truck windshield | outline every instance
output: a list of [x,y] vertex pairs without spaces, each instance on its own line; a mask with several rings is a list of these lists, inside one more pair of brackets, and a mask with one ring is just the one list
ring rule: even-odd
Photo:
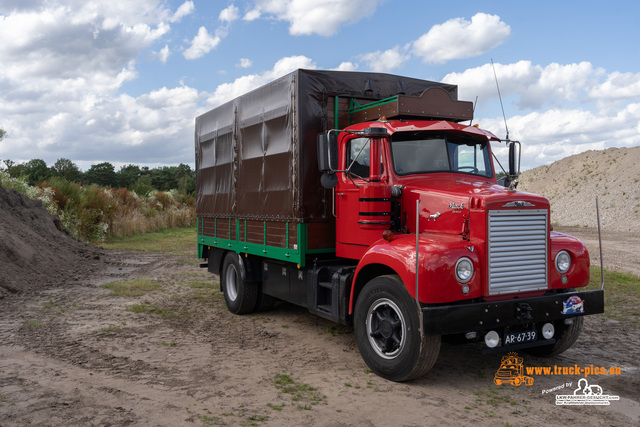
[[457,172],[490,177],[494,176],[487,141],[481,138],[455,133],[409,132],[399,132],[392,135],[390,143],[394,169],[397,175],[403,175],[436,172]]

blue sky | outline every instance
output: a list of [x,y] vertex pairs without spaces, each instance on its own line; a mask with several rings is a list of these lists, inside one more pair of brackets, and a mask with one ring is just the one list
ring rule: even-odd
[[40,157],[50,166],[59,158],[69,158],[85,170],[92,164],[108,161],[117,167],[131,163],[152,166],[194,164],[193,118],[230,99],[297,68],[309,68],[383,72],[459,84],[460,99],[478,100],[474,122],[502,137],[506,136],[491,65],[493,59],[498,76],[511,138],[523,143],[523,169],[550,163],[564,157],[588,150],[640,145],[640,9],[640,1],[574,2],[457,1],[453,2],[382,0],[244,0],[240,1],[84,0],[1,0],[0,11],[0,126],[8,135],[0,144],[0,158],[21,162]]

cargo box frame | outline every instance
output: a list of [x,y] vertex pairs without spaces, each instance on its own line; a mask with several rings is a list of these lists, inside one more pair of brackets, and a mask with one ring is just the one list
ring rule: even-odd
[[[317,167],[316,135],[331,128],[339,129],[358,121],[375,120],[382,116],[411,116],[441,120],[438,111],[411,111],[410,98],[427,94],[445,98],[457,103],[457,86],[443,83],[379,73],[305,70],[299,69],[222,105],[196,118],[195,137],[197,237],[199,258],[207,258],[210,250],[215,248],[295,263],[300,268],[306,265],[308,257],[329,256],[335,252],[335,219],[332,213],[332,192],[320,186],[321,173]],[[451,121],[472,120],[472,105],[468,106],[456,116],[446,116]]]

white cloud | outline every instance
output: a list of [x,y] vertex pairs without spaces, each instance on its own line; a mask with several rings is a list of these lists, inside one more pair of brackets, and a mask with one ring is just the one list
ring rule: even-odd
[[381,0],[326,0],[321,2],[314,0],[256,0],[257,9],[264,15],[272,16],[279,20],[286,21],[290,23],[289,31],[291,35],[307,35],[316,34],[324,36],[329,36],[338,32],[341,27],[357,22],[364,18],[372,16]]
[[334,68],[334,70],[339,71],[355,71],[358,69],[358,65],[351,62],[346,61],[339,64],[338,67]]
[[406,61],[410,59],[410,55],[406,54],[406,49],[404,49],[397,46],[393,48],[383,51],[378,51],[361,55],[359,58],[368,64],[368,69],[375,72],[390,72],[402,66]]
[[248,21],[253,21],[261,17],[261,13],[260,9],[256,8],[249,11],[244,15],[243,20]]
[[170,55],[170,51],[168,45],[165,45],[160,51],[156,53],[156,55],[160,61],[164,64],[166,64],[168,59]]
[[478,13],[468,21],[463,18],[455,18],[438,25],[434,25],[429,31],[416,40],[413,44],[414,54],[422,58],[424,62],[438,64],[444,63],[450,60],[473,57],[485,53],[503,43],[509,36],[511,31],[510,26],[500,20],[500,16]]
[[613,72],[607,76],[607,80],[600,85],[589,89],[589,96],[594,99],[612,100],[615,99],[619,100],[638,99],[640,98],[640,73],[628,73]]
[[[556,108],[507,117],[507,121],[511,140],[519,140],[522,144],[522,169],[526,170],[544,164],[549,164],[568,156],[591,150],[601,150],[611,147],[624,147],[640,145],[640,130],[636,124],[640,123],[640,103],[627,104],[624,108],[611,114],[583,109]],[[480,118],[476,120],[483,128],[491,130],[497,135],[504,136],[504,121],[502,117],[491,119]]]
[[185,1],[177,10],[174,15],[170,18],[170,22],[179,22],[183,19],[182,18],[192,13],[193,13],[194,9],[195,9],[193,1]]
[[241,58],[239,63],[237,66],[241,68],[248,68],[252,66],[253,64],[251,60],[247,58]]
[[238,19],[239,19],[239,10],[236,6],[232,5],[230,5],[230,6],[222,10],[219,15],[219,20],[230,23]]
[[[192,6],[187,1],[175,13],[166,7],[166,2],[158,0],[112,0],[108,2],[93,0],[67,0],[63,2],[21,2],[0,17],[0,39],[4,40],[0,53],[0,125],[9,132],[9,138],[0,144],[0,158],[18,161],[40,158],[50,163],[63,156],[79,162],[126,160],[130,162],[150,163],[154,160],[165,164],[173,159],[189,157],[188,150],[175,147],[175,140],[191,139],[193,114],[199,96],[197,90],[183,86],[173,89],[162,89],[137,98],[118,93],[124,83],[137,79],[136,61],[146,49],[150,48],[171,30],[168,23],[188,13]],[[150,55],[165,63],[171,52],[167,44]]]
[[310,58],[303,56],[293,56],[283,58],[276,62],[273,68],[261,74],[255,74],[243,76],[236,79],[231,83],[226,83],[218,86],[214,92],[207,101],[208,105],[213,108],[222,104],[261,86],[273,80],[283,76],[299,68],[308,69],[317,69],[316,65]]
[[[617,80],[619,73],[606,74],[604,70],[595,68],[588,62],[565,64],[552,63],[546,66],[536,65],[524,60],[511,64],[495,64],[495,71],[503,98],[517,96],[516,106],[522,109],[539,109],[545,106],[561,106],[568,102],[584,103],[598,101],[603,108],[606,102],[634,99],[640,97],[640,72],[636,75],[631,74],[621,81]],[[461,73],[449,73],[442,81],[459,85],[459,98],[464,99],[473,99],[478,95],[481,105],[498,97],[492,64],[486,64],[480,67],[468,69]],[[605,81],[601,83],[602,77],[606,77]]]
[[221,42],[221,37],[217,35],[215,36],[211,36],[205,27],[201,26],[198,31],[198,34],[193,38],[189,47],[183,52],[184,58],[191,60],[202,57],[216,47]]
[[[535,65],[528,61],[520,61],[513,64],[494,64],[503,99],[511,99],[513,103],[505,106],[510,137],[523,143],[523,168],[526,169],[555,161],[567,156],[590,150],[599,150],[611,147],[635,146],[640,145],[640,103],[635,102],[640,98],[640,74],[613,72],[609,74],[587,62],[564,64]],[[482,115],[485,110],[482,106],[491,102],[497,105],[498,97],[491,63],[480,67],[446,75],[442,81],[459,85],[459,99],[473,99],[478,95],[480,100],[476,116]],[[505,135],[504,119],[500,117],[490,118],[477,117],[475,122],[501,136]]]

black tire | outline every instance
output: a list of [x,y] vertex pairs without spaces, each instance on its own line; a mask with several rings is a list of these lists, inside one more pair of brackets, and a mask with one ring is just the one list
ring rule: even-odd
[[566,325],[563,320],[557,321],[554,324],[556,331],[555,336],[556,342],[553,344],[545,346],[536,347],[526,350],[527,353],[533,356],[540,357],[552,357],[560,354],[567,350],[577,341],[583,326],[584,317],[573,317],[573,323]]
[[258,285],[255,283],[245,282],[242,278],[240,263],[238,259],[238,254],[234,252],[229,252],[224,259],[221,277],[221,282],[225,301],[229,311],[235,314],[246,314],[254,311],[258,301]]
[[420,337],[420,319],[416,304],[407,291],[403,283],[397,275],[387,275],[372,279],[361,292],[355,305],[354,328],[359,350],[365,362],[374,373],[389,380],[398,382],[411,380],[424,375],[432,368],[436,361],[440,350],[441,336]]
[[277,298],[264,294],[260,288],[259,291],[255,311],[260,312],[271,310],[275,304]]

